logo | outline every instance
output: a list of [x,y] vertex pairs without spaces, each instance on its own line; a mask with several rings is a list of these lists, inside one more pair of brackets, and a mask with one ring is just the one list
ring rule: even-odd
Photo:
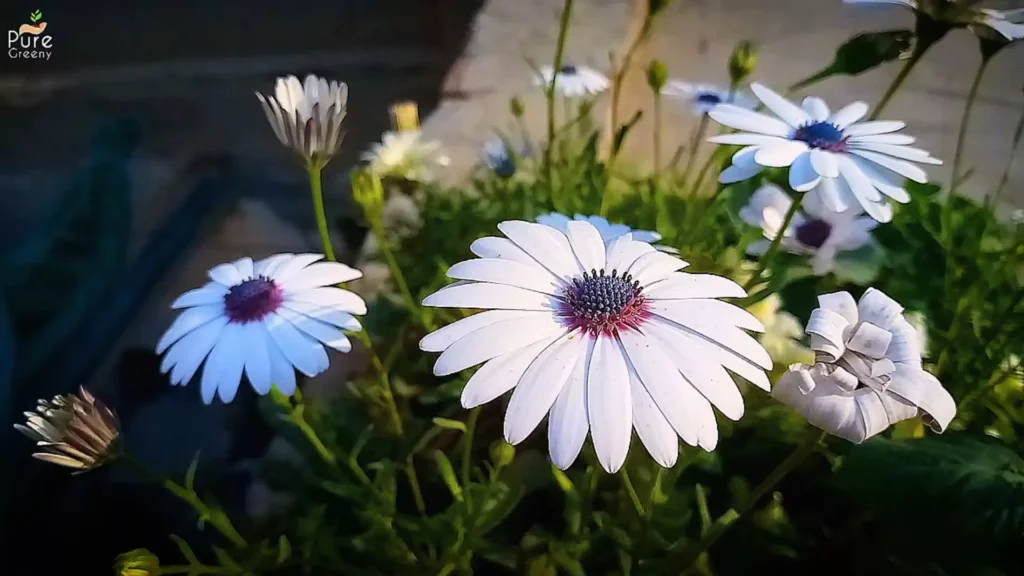
[[43,34],[48,24],[42,20],[43,15],[40,10],[36,10],[29,15],[29,23],[23,24],[16,30],[8,30],[8,56],[13,59],[37,59],[48,60],[52,54],[52,36]]

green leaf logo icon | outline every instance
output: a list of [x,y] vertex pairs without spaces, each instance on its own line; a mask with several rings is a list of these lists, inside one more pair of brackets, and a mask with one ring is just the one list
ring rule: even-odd
[[30,19],[32,23],[36,23],[40,21],[42,19],[42,15],[41,11],[37,9],[37,10],[30,14]]

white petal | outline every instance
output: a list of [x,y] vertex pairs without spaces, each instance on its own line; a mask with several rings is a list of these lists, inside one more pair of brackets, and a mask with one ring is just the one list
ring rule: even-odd
[[244,257],[232,262],[232,263],[238,271],[243,280],[248,280],[253,278],[254,265],[253,260],[249,257]]
[[629,269],[634,263],[639,258],[645,254],[655,252],[654,248],[648,244],[634,241],[631,234],[625,234],[613,240],[608,246],[605,270],[610,274],[612,271],[623,272]]
[[504,429],[504,438],[512,445],[518,444],[529,436],[552,407],[556,399],[587,347],[587,338],[581,336],[579,330],[564,335],[539,354],[520,379],[514,390],[505,414]]
[[[696,337],[691,333],[685,333],[692,338],[693,343],[702,346],[702,355],[710,359],[713,358],[725,368],[746,380],[755,386],[765,391],[770,391],[771,387],[765,369],[755,364],[749,360],[727,349],[701,338]],[[672,327],[678,331],[683,330],[677,327]]]
[[551,315],[546,312],[527,312],[515,310],[489,310],[466,317],[439,329],[423,337],[419,343],[421,350],[429,352],[442,352],[455,342],[481,328],[501,321],[533,315]]
[[897,302],[880,290],[873,288],[868,288],[858,301],[857,310],[860,322],[867,322],[886,330],[903,311],[903,307]]
[[786,138],[792,133],[793,127],[776,118],[732,105],[722,104],[708,112],[709,117],[726,126],[740,131]]
[[364,315],[367,311],[366,303],[361,297],[351,291],[330,287],[322,287],[285,294],[286,302],[305,302],[323,307],[336,309],[358,315]]
[[921,163],[936,165],[941,165],[942,161],[932,157],[926,150],[903,145],[882,144],[869,142],[858,142],[851,144],[851,150],[867,150],[895,158]]
[[829,119],[830,111],[825,101],[817,97],[806,97],[803,102],[803,109],[812,120],[816,122],[823,122]]
[[580,275],[582,271],[577,264],[565,235],[550,227],[530,222],[516,221],[508,221],[498,224],[499,230],[530,256],[550,271],[564,279]]
[[609,473],[617,472],[624,463],[632,437],[632,407],[627,362],[622,349],[612,337],[598,337],[591,356],[587,374],[586,395],[588,416],[590,421],[591,435],[599,463]]
[[704,354],[705,349],[700,341],[660,321],[653,321],[643,325],[643,330],[649,337],[657,340],[684,378],[713,405],[719,409],[725,416],[735,421],[742,417],[744,410],[743,398],[736,384],[715,357]]
[[468,283],[448,286],[425,298],[423,302],[424,306],[455,308],[491,308],[513,310],[554,310],[558,302],[549,295],[516,287],[486,283]]
[[[169,352],[165,362],[173,355],[175,359],[173,363],[174,368],[171,373],[170,381],[172,385],[185,385],[191,380],[199,366],[208,355],[218,340],[223,329],[227,325],[228,321],[226,317],[221,317],[191,332],[176,343]],[[171,363],[161,366],[161,372],[165,372],[170,367]]]
[[327,368],[330,363],[326,352],[321,344],[300,331],[284,318],[276,313],[271,313],[265,321],[265,325],[272,339],[291,364],[306,376],[311,377],[315,376]]
[[658,251],[652,251],[642,255],[629,267],[629,272],[635,280],[640,282],[640,286],[646,286],[665,279],[674,273],[686,267],[687,263],[676,256]]
[[447,275],[451,278],[459,280],[467,280],[512,286],[553,295],[561,291],[563,284],[552,275],[536,265],[529,265],[518,262],[493,258],[485,258],[465,261],[456,264],[448,270]]
[[721,276],[706,274],[675,273],[661,281],[644,287],[644,293],[649,300],[667,300],[705,298],[742,298],[747,296],[746,291],[738,284],[730,279]]
[[282,306],[292,311],[302,314],[306,316],[349,331],[360,331],[362,327],[360,323],[352,314],[335,309],[320,306],[306,302],[289,300],[284,302]]
[[461,400],[463,407],[469,409],[489,402],[515,387],[529,366],[538,356],[541,352],[559,338],[557,336],[541,340],[529,346],[510,352],[486,362],[469,380],[463,390]]
[[471,338],[460,339],[447,348],[437,360],[434,366],[434,374],[440,376],[452,374],[476,365],[501,355],[529,345],[546,338],[565,332],[565,328],[550,315],[530,315],[523,317],[500,321],[481,328],[474,332]]
[[689,300],[659,300],[650,302],[650,310],[656,314],[679,324],[693,328],[708,325],[723,324],[763,333],[764,327],[760,321],[748,311],[732,304],[711,299],[691,299]]
[[839,168],[840,174],[843,180],[851,189],[855,197],[869,201],[876,202],[881,200],[882,196],[867,177],[851,159],[843,154],[836,157],[839,162]]
[[838,177],[838,163],[835,155],[827,151],[813,148],[810,152],[810,161],[816,172],[823,177],[830,178],[834,178]]
[[197,306],[217,304],[223,304],[224,296],[229,292],[228,288],[217,282],[210,282],[202,287],[188,291],[177,298],[171,305],[171,309],[177,309]]
[[931,416],[936,424],[935,431],[939,432],[944,431],[955,415],[957,408],[955,401],[936,378],[923,370],[910,367],[898,366],[888,390],[892,393],[905,399]]
[[858,121],[866,115],[869,109],[866,103],[858,101],[849,104],[838,111],[827,121],[842,130],[853,123]]
[[854,162],[869,179],[874,187],[887,196],[898,202],[905,203],[910,202],[910,197],[902,185],[904,181],[903,177],[894,173],[887,169],[856,156],[849,156]]
[[271,278],[280,285],[293,276],[308,266],[324,258],[324,254],[307,253],[295,255],[291,258],[277,266],[276,270]]
[[553,463],[561,469],[567,469],[576,459],[586,439],[589,429],[586,394],[586,374],[595,340],[588,339],[587,348],[579,357],[573,370],[551,408],[548,425],[549,452]]
[[802,109],[762,84],[756,83],[751,83],[751,90],[760,101],[769,109],[792,127],[797,128],[811,121],[811,117]]
[[746,180],[752,178],[764,170],[760,165],[750,167],[741,167],[732,165],[721,172],[718,179],[721,184],[729,184]]
[[850,125],[843,130],[846,136],[851,137],[890,133],[903,129],[906,123],[899,121],[871,121]]
[[[567,231],[567,224],[572,220],[567,216],[557,212],[551,212],[553,213],[542,214],[535,219],[537,223],[543,224],[554,228],[562,232]],[[504,144],[502,144],[502,148],[504,151]]]
[[482,258],[495,258],[514,261],[536,267],[550,274],[551,272],[544,268],[540,264],[524,251],[507,238],[489,237],[484,237],[476,240],[471,244],[470,249],[472,253]]
[[596,227],[582,222],[573,221],[566,224],[566,233],[572,250],[584,271],[599,270],[605,268],[605,262],[606,251],[603,237]]
[[223,304],[197,306],[183,311],[175,320],[161,338],[156,348],[156,353],[161,354],[172,344],[183,336],[210,321],[224,315],[224,308]]
[[773,136],[761,134],[741,133],[718,135],[707,139],[708,142],[720,144],[751,146],[775,146],[789,141],[788,139],[778,136]]
[[229,323],[224,327],[203,368],[201,388],[201,396],[204,404],[210,404],[217,393],[223,387],[222,397],[226,396],[232,399],[241,378],[244,359],[242,352],[241,324]]
[[244,351],[245,359],[245,373],[248,378],[253,389],[260,395],[265,395],[270,392],[272,384],[272,368],[269,347],[274,344],[269,343],[270,336],[261,322],[255,322],[244,325],[247,338],[247,347]]
[[264,276],[270,278],[279,265],[291,259],[295,255],[290,253],[283,253],[270,256],[258,261],[254,265],[253,277]]
[[807,144],[799,141],[788,141],[781,145],[766,147],[761,147],[755,154],[754,158],[757,163],[763,166],[772,167],[786,167],[791,165],[797,158],[808,150]]
[[629,373],[630,379],[630,395],[632,403],[632,415],[633,425],[641,441],[654,460],[663,467],[670,468],[676,463],[679,451],[678,437],[673,428],[657,406],[634,370],[630,367]]
[[244,280],[237,269],[233,264],[227,263],[216,266],[208,272],[208,276],[214,281],[229,288],[239,284]]
[[289,322],[305,334],[329,347],[344,353],[351,351],[351,343],[342,330],[328,324],[282,307],[276,313]]
[[916,140],[914,137],[903,134],[881,134],[867,136],[853,137],[849,139],[850,144],[869,143],[899,145],[908,145],[913,144]]
[[[680,324],[674,323],[676,327],[685,331],[689,334],[699,337],[711,344],[731,352],[746,360],[767,370],[773,368],[773,362],[769,354],[758,341],[745,332],[732,326],[703,323],[696,327],[692,327]],[[654,306],[664,302],[655,302]],[[697,324],[691,320],[690,324]]]
[[849,205],[842,195],[837,179],[824,178],[819,181],[818,187],[812,193],[817,195],[824,206],[835,212],[845,212],[849,207]]
[[295,369],[285,356],[274,340],[267,334],[267,349],[271,366],[272,382],[281,393],[287,396],[294,394],[296,387]]
[[789,173],[789,183],[791,188],[797,192],[804,192],[809,191],[816,187],[821,179],[821,175],[812,164],[813,154],[816,150],[810,150],[799,155],[792,164]]
[[362,273],[358,270],[337,262],[320,262],[311,265],[289,276],[287,280],[277,282],[279,286],[286,291],[295,292],[315,288],[340,284],[354,280],[362,277]]

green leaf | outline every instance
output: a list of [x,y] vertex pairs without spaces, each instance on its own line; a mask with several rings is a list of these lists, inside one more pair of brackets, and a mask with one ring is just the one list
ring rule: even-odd
[[232,558],[228,552],[221,548],[215,546],[213,549],[215,556],[222,567],[228,568],[238,572],[242,572],[242,567]]
[[466,433],[467,429],[464,423],[460,421],[437,417],[432,420],[434,424],[442,428],[460,431],[461,433]]
[[1024,459],[997,441],[988,438],[960,434],[905,440],[890,440],[880,437],[852,448],[844,458],[836,476],[837,483],[864,506],[908,525],[917,538],[930,542],[957,542],[962,550],[968,541],[974,546],[996,546],[1024,535]]
[[[474,504],[474,513],[476,517],[474,524],[475,531],[480,535],[485,535],[498,526],[513,512],[523,496],[524,492],[521,488],[514,489],[502,483],[496,483],[486,487],[487,491],[482,499],[475,496],[475,491],[470,491],[471,500]],[[476,488],[479,484],[471,487]]]
[[887,31],[858,34],[839,47],[832,62],[822,70],[794,84],[790,89],[797,90],[819,82],[835,75],[845,75],[856,76],[883,64],[897,60],[910,49],[914,34],[909,30],[891,30]]
[[181,553],[190,564],[201,564],[193,551],[187,542],[182,538],[174,534],[170,534],[169,537],[176,545]]
[[199,462],[200,453],[197,450],[196,454],[192,460],[185,476],[185,487],[189,490],[194,491],[194,484]]
[[279,565],[287,561],[291,556],[291,546],[289,541],[286,536],[282,534],[279,538],[278,545],[277,559],[276,562]]
[[434,451],[434,458],[444,481],[452,495],[456,500],[461,502],[463,499],[462,489],[458,481],[454,470],[447,456],[440,450]]

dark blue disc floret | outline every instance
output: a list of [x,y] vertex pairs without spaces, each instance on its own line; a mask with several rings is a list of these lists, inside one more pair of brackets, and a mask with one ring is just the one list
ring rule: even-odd
[[807,143],[812,148],[820,149],[834,152],[844,152],[848,150],[847,138],[843,131],[835,125],[828,122],[812,122],[804,125],[798,128],[793,134],[792,139]]
[[828,222],[818,219],[814,219],[801,223],[796,230],[796,238],[802,245],[818,249],[823,245],[830,235],[832,227]]

